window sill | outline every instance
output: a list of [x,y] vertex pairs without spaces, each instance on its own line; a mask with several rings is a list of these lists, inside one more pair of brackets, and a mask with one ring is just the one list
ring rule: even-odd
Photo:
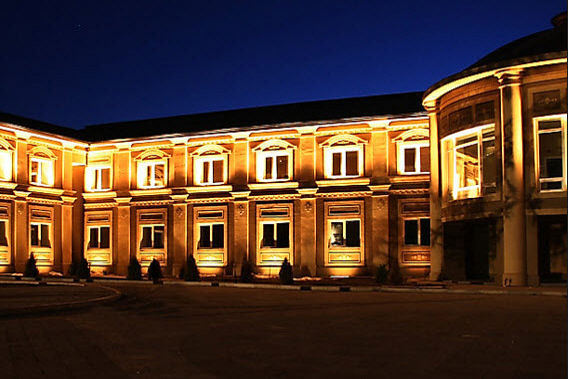
[[370,185],[370,178],[366,177],[362,177],[346,178],[342,177],[340,178],[330,178],[322,180],[316,180],[316,184],[320,187],[341,186],[364,185]]
[[274,189],[294,189],[299,187],[299,183],[294,181],[273,181],[269,182],[252,183],[248,184],[249,189],[253,190]]
[[83,198],[86,200],[106,199],[111,198],[115,198],[117,195],[117,193],[113,191],[106,191],[104,192],[86,192],[82,194]]
[[130,190],[130,195],[133,196],[154,195],[168,195],[172,193],[172,191],[170,188],[160,187],[157,187],[153,188],[146,188],[142,189]]
[[422,174],[416,174],[412,175],[406,174],[400,174],[396,176],[391,176],[390,179],[391,182],[394,183],[415,182],[428,181],[430,180],[430,175],[428,174],[424,174],[420,173]]
[[28,191],[45,194],[60,196],[64,193],[64,190],[51,187],[39,186],[28,186]]
[[186,187],[186,191],[189,193],[210,192],[229,192],[233,189],[232,185],[218,184],[214,185],[203,185],[188,187]]

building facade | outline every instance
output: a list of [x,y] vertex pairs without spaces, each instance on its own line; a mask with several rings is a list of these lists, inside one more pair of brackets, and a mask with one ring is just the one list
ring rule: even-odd
[[145,267],[156,258],[169,275],[177,275],[191,254],[204,275],[238,274],[244,260],[250,261],[261,274],[276,275],[284,258],[291,262],[297,276],[370,275],[382,263],[408,277],[448,278],[458,280],[492,280],[509,285],[537,284],[546,279],[566,279],[566,16],[555,19],[556,27],[500,48],[471,67],[434,85],[425,93],[411,93],[278,106],[91,126],[78,131],[0,113],[0,272],[22,272],[29,255],[33,252],[41,272],[56,271],[66,273],[72,261],[85,257],[95,272],[124,275],[133,256]]

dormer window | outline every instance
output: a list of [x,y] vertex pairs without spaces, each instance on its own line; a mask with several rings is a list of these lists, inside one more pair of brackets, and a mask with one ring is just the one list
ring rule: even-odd
[[256,161],[257,169],[257,181],[262,182],[287,181],[292,180],[293,176],[293,151],[296,147],[288,142],[281,140],[270,140],[262,143],[254,149],[257,157]]
[[429,132],[425,129],[414,129],[403,133],[393,140],[397,143],[397,171],[399,175],[410,175],[429,174],[430,169],[429,142]]
[[12,146],[4,140],[0,140],[0,180],[5,181],[12,181],[12,172],[13,163],[12,165],[13,150]]
[[167,183],[167,163],[168,155],[160,151],[147,151],[138,157],[137,171],[138,187],[143,189],[160,188],[165,187]]
[[50,187],[54,186],[54,162],[56,158],[54,154],[49,149],[42,147],[36,147],[30,152],[29,164],[30,162],[29,171],[29,180],[31,184]]
[[366,141],[351,135],[339,135],[331,138],[321,144],[324,150],[324,173],[326,178],[334,179],[335,178],[351,178],[363,176],[364,172],[364,147]]
[[192,154],[194,163],[194,181],[195,185],[219,185],[227,183],[228,155],[230,151],[218,145],[207,145],[199,148]]

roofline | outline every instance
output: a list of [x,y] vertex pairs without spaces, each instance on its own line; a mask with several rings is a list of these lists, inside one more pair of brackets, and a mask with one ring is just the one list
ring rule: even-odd
[[148,136],[105,140],[90,142],[89,145],[102,145],[122,143],[134,143],[138,141],[145,141],[160,140],[176,138],[184,138],[198,137],[210,135],[221,135],[241,133],[263,132],[278,129],[287,129],[313,127],[353,124],[377,121],[388,121],[404,119],[417,119],[415,120],[427,119],[427,112],[423,111],[401,114],[394,114],[347,118],[326,120],[322,120],[303,122],[296,122],[273,124],[265,124],[240,127],[215,129],[184,133],[164,134],[159,134]]
[[496,73],[505,69],[520,70],[527,68],[566,63],[567,61],[567,51],[555,52],[526,57],[512,59],[465,70],[450,76],[438,82],[429,88],[424,94],[422,103],[425,107],[430,106],[439,98],[450,91],[467,84],[489,77],[494,76]]
[[77,147],[77,146],[85,148],[89,147],[89,143],[80,139],[59,134],[55,133],[47,132],[24,126],[10,122],[5,122],[0,120],[0,130],[15,132],[17,137],[19,135],[27,139],[29,135],[33,135],[41,138],[59,142],[64,146]]

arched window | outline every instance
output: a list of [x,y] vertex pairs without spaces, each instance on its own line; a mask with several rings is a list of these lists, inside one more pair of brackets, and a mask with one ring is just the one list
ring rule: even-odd
[[429,133],[427,129],[412,129],[401,134],[393,140],[397,145],[397,171],[399,175],[410,175],[426,174],[430,173]]
[[283,140],[273,139],[262,143],[252,150],[256,153],[256,164],[257,182],[291,181],[293,177],[293,151],[297,147]]
[[155,188],[161,188],[167,186],[167,171],[169,155],[159,150],[148,150],[139,155],[135,160],[137,161],[137,174],[138,188],[144,189]]
[[35,185],[51,187],[54,185],[54,164],[56,157],[52,151],[45,147],[41,146],[36,146],[29,153],[29,183]]
[[323,148],[324,154],[324,173],[326,178],[334,179],[335,178],[349,178],[363,176],[364,172],[364,145],[368,142],[352,135],[335,135],[319,145]]
[[219,185],[227,183],[228,177],[228,159],[229,151],[223,147],[218,145],[204,145],[195,150],[192,154],[193,160],[193,172],[194,184],[203,186],[208,185]]
[[13,147],[6,141],[0,138],[0,180],[5,181],[12,181],[13,165]]

